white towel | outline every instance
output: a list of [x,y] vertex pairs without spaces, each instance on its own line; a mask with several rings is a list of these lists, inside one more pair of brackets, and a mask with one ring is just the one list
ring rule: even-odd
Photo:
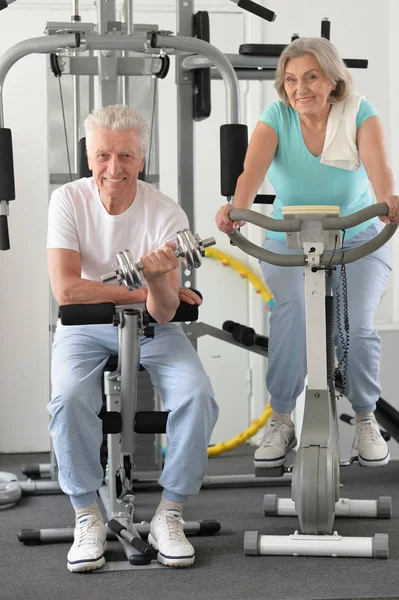
[[356,119],[360,104],[364,96],[356,94],[351,94],[345,101],[339,102],[332,105],[328,119],[327,125],[326,136],[320,163],[347,170],[358,170],[360,166],[360,158],[356,143]]

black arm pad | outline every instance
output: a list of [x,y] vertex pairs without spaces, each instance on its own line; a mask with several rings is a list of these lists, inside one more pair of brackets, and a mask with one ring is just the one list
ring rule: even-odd
[[243,170],[244,161],[248,144],[248,130],[246,125],[236,124],[221,125],[220,135],[221,195],[224,196],[234,196],[237,180]]
[[0,165],[0,201],[10,201],[15,199],[14,169],[13,164],[13,154],[11,130],[6,128],[0,128],[0,158],[1,156]]
[[[185,302],[181,301],[179,306],[174,316],[171,320],[171,322],[192,322],[198,320],[199,309],[198,305],[191,305]],[[149,322],[152,323],[156,322],[154,318],[148,312],[149,318]],[[197,289],[192,289],[192,291],[198,295],[202,299],[201,293]]]
[[[116,310],[115,304],[110,303],[64,305],[59,307],[59,317],[63,325],[77,325],[100,324],[106,324],[113,323],[113,318],[115,314]],[[191,305],[185,302],[181,302],[172,320],[174,322],[191,322],[198,319],[198,305]],[[148,312],[149,318],[149,322],[156,322]],[[202,298],[201,294],[196,290],[191,290],[193,291]]]
[[344,62],[348,68],[355,68],[364,69],[368,68],[368,60],[366,59],[343,59]]
[[62,325],[77,325],[100,324],[104,324],[113,323],[113,317],[115,313],[115,304],[108,302],[110,303],[88,304],[65,305],[59,307],[59,315]]
[[92,172],[89,168],[86,150],[86,138],[84,137],[79,140],[78,147],[78,178],[88,177],[92,177]]

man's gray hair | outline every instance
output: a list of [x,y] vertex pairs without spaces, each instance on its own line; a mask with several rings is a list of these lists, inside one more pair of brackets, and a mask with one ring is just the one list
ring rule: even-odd
[[93,131],[97,128],[101,128],[115,130],[135,130],[138,136],[141,154],[145,156],[147,151],[149,136],[149,128],[146,119],[133,108],[122,105],[113,105],[95,110],[84,120],[84,126],[86,137],[86,146],[88,154],[91,149],[91,139]]
[[280,57],[278,62],[275,81],[274,85],[280,98],[285,105],[290,106],[289,100],[284,88],[284,78],[286,65],[289,59],[301,57],[307,54],[312,54],[316,59],[325,75],[336,87],[331,93],[329,99],[331,104],[345,100],[353,91],[354,87],[352,77],[344,62],[335,47],[330,41],[322,37],[318,38],[298,38],[285,48]]

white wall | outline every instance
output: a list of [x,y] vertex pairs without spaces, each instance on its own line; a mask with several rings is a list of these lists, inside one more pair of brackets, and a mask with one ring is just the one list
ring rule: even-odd
[[[48,285],[45,250],[47,209],[46,64],[44,56],[32,56],[22,60],[11,70],[4,87],[5,125],[12,129],[14,139],[17,200],[10,205],[11,251],[1,253],[0,332],[0,452],[19,452],[48,450],[46,405],[49,393],[49,376]],[[237,51],[240,41],[288,43],[293,32],[309,36],[320,35],[320,22],[323,17],[331,18],[331,39],[345,58],[369,58],[369,68],[364,71],[352,71],[358,90],[377,106],[386,129],[392,165],[396,166],[398,152],[395,142],[399,125],[396,108],[397,82],[394,76],[390,85],[390,73],[395,73],[399,46],[394,25],[399,16],[399,8],[394,0],[379,4],[378,20],[374,18],[374,0],[335,1],[327,0],[281,0],[277,3],[267,0],[262,4],[278,12],[277,20],[271,24],[245,14],[228,0],[213,2],[196,2],[196,9],[212,10],[211,41],[225,52]],[[218,425],[217,436],[222,439],[245,427],[250,419],[260,413],[264,403],[263,360],[209,340],[201,342],[203,359],[218,391],[221,414],[230,415]],[[197,156],[208,154],[206,161],[199,159],[197,177],[200,196],[197,205],[198,232],[206,236],[216,233],[219,245],[226,244],[213,226],[213,216],[220,203],[218,176],[219,155],[217,147],[218,131],[225,101],[222,83],[214,82],[212,120],[196,125]],[[214,308],[209,303],[201,312],[202,320],[220,326],[222,320],[229,318],[250,324],[261,330],[267,326],[265,312],[257,296],[234,279],[237,275],[216,265],[204,266],[198,273],[199,286],[216,290]],[[0,55],[19,40],[42,35],[46,21],[70,20],[70,1],[18,1],[0,13]],[[243,116],[252,131],[262,107],[276,98],[272,83],[243,83]],[[147,1],[133,3],[138,17],[146,15],[149,21],[174,29],[174,2]],[[395,273],[378,314],[378,320],[388,331],[399,320],[398,279]],[[166,178],[166,173],[175,168],[175,137],[169,136],[167,142],[161,140],[161,177],[163,170],[164,192],[176,197],[176,178]],[[249,403],[246,387],[231,376],[240,369],[253,368],[255,373],[255,392]],[[171,95],[163,105],[164,121],[171,130],[175,119],[174,99]],[[81,2],[82,20],[95,21],[93,2]],[[231,394],[238,385],[243,386],[243,404]],[[230,370],[220,369],[221,354],[225,365],[230,360]],[[252,229],[250,236],[260,241],[261,233]],[[394,253],[399,256],[399,241],[395,241]],[[395,390],[393,377],[387,388]],[[384,380],[392,377],[384,371]],[[241,418],[243,407],[247,420]],[[223,297],[223,288],[230,289]],[[266,183],[264,191],[271,192]]]
[[[48,418],[46,410],[49,394],[49,294],[45,247],[46,241],[48,190],[47,145],[46,56],[32,55],[19,61],[11,70],[5,81],[4,90],[4,110],[5,126],[11,128],[13,137],[16,192],[16,201],[10,203],[9,225],[11,250],[0,254],[1,289],[0,294],[0,370],[0,452],[44,451],[50,447],[47,429]],[[23,39],[43,36],[47,20],[70,20],[69,2],[64,12],[51,10],[42,3],[13,3],[0,14],[0,55]]]

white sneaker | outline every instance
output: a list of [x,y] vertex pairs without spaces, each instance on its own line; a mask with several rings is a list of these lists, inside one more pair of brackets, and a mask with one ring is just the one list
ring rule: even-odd
[[100,518],[93,514],[88,514],[80,517],[76,522],[74,533],[74,542],[67,556],[68,563],[67,564],[69,571],[74,572],[90,571],[102,567],[105,563],[104,553],[106,549],[106,527]]
[[254,466],[260,468],[270,468],[284,465],[287,452],[296,445],[297,441],[295,437],[295,432],[294,425],[291,420],[282,420],[272,419],[266,428],[264,436],[260,446],[255,452],[254,459]]
[[389,450],[386,441],[382,438],[378,424],[376,420],[372,418],[366,418],[356,422],[356,435],[354,445],[354,447],[357,447],[359,464],[368,467],[379,467],[388,464],[390,457]]
[[184,523],[180,511],[170,509],[161,511],[153,517],[150,526],[150,532],[148,536],[148,541],[158,552],[157,559],[160,563],[168,566],[181,567],[191,566],[194,562],[195,558],[195,552],[193,547],[186,538],[183,527]]

